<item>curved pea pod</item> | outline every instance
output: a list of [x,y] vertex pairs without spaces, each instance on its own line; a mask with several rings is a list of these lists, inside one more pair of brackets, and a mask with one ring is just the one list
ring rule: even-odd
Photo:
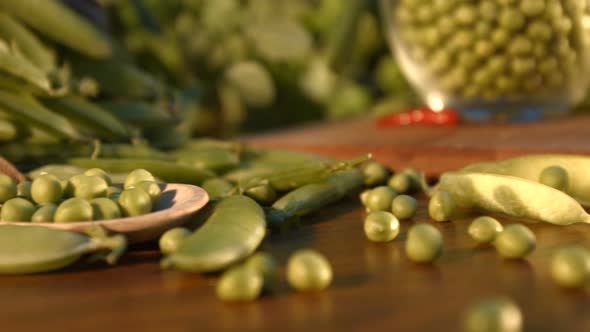
[[26,82],[47,93],[51,93],[52,89],[52,85],[45,71],[38,67],[27,58],[18,50],[0,40],[0,70],[2,71],[2,75],[11,75]]
[[253,199],[239,195],[225,198],[216,205],[213,212],[202,226],[190,235],[183,239],[176,251],[161,261],[162,268],[173,268],[193,272],[211,272],[221,270],[251,255],[261,243],[266,233],[266,225],[264,211]]
[[111,264],[115,263],[121,254],[125,251],[127,242],[124,236],[118,235],[107,237],[103,229],[97,228],[93,233],[88,235],[40,226],[30,226],[0,225],[0,274],[25,274],[45,272],[60,269],[72,264],[78,260],[84,255],[96,253],[95,258],[100,258]]
[[160,128],[164,125],[170,125],[177,124],[179,120],[172,111],[173,108],[165,103],[159,103],[151,104],[146,102],[133,100],[113,100],[113,101],[100,102],[100,106],[119,119],[143,128],[151,128],[155,127]]
[[194,167],[212,170],[217,172],[227,170],[237,166],[239,163],[239,154],[233,151],[227,149],[219,148],[186,149],[185,149],[184,148],[171,152],[178,162],[194,166]]
[[15,16],[41,33],[63,44],[84,54],[92,57],[101,58],[108,57],[111,53],[111,46],[108,38],[96,29],[92,24],[64,5],[60,1],[52,0],[39,1],[33,0],[4,0],[0,2],[0,8],[6,12]]
[[473,164],[461,169],[461,172],[468,172],[489,173],[513,176],[522,178],[534,181],[538,181],[540,174],[546,167],[553,166],[560,166],[566,170],[571,181],[565,191],[569,195],[573,197],[584,206],[590,206],[590,174],[588,171],[590,168],[590,156],[558,154],[539,154],[535,155],[527,155],[499,161]]
[[493,212],[499,212],[516,217],[533,219],[559,225],[566,225],[583,222],[590,223],[590,217],[576,200],[560,191],[553,188],[539,183],[516,177],[483,173],[473,173],[451,172],[442,174],[437,189],[444,189],[450,193],[458,206],[469,208],[478,208]]
[[359,189],[363,186],[364,178],[361,171],[356,168],[339,171],[332,174],[321,182],[302,186],[288,193],[276,201],[272,206],[267,215],[269,226],[276,226],[280,223],[296,216],[301,216],[317,210],[327,205],[335,202],[341,199],[347,194]]
[[127,173],[139,168],[143,168],[164,181],[174,183],[181,183],[199,185],[205,180],[214,177],[214,173],[210,171],[168,161],[147,159],[100,159],[78,158],[68,159],[69,164],[87,168],[100,168],[111,173]]

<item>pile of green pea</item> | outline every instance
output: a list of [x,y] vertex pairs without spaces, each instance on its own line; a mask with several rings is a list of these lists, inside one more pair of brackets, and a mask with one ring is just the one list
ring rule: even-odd
[[4,174],[0,174],[0,200],[2,204],[0,212],[0,220],[9,222],[58,223],[112,219],[142,215],[151,212],[161,195],[161,189],[153,175],[144,169],[137,169],[129,173],[125,179],[122,190],[119,186],[114,186],[109,175],[100,168],[87,169],[83,174],[74,175],[66,181],[61,181],[54,175],[47,173],[41,175],[30,181],[23,181],[17,184],[12,178]]
[[536,94],[562,95],[580,81],[580,71],[587,67],[588,35],[582,22],[588,15],[586,2],[578,0],[493,0],[471,1],[443,0],[400,0],[394,10],[394,18],[397,30],[396,36],[416,65],[426,69],[427,80],[435,84],[436,88],[447,95],[467,99],[509,97]]

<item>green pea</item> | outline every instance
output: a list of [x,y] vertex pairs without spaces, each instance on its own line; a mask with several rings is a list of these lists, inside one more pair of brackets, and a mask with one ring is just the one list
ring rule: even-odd
[[429,214],[432,219],[439,222],[448,221],[454,212],[456,208],[456,204],[452,196],[448,191],[444,190],[439,190],[431,197],[429,202],[428,209]]
[[272,255],[266,252],[257,252],[251,256],[245,261],[244,265],[245,267],[253,269],[261,274],[263,278],[263,288],[269,290],[275,290],[277,287],[279,282],[280,272],[279,265]]
[[129,173],[125,179],[124,182],[124,189],[127,189],[132,186],[142,181],[153,181],[155,182],[156,180],[152,174],[148,171],[140,168],[141,169],[136,169]]
[[367,238],[368,239],[373,242],[388,242],[394,239],[399,233],[399,221],[392,213],[384,211],[376,211],[368,214],[364,221],[364,231]]
[[550,25],[544,21],[538,20],[539,21],[534,21],[527,25],[526,33],[528,37],[532,39],[537,41],[546,42],[550,40],[552,36],[553,31]]
[[160,187],[157,182],[147,180],[145,181],[140,181],[130,188],[136,187],[144,190],[150,197],[153,205],[155,205],[161,197],[162,191]]
[[29,181],[22,181],[17,184],[17,192],[16,196],[30,200],[31,198],[31,189],[32,183]]
[[590,280],[590,252],[581,246],[570,246],[572,247],[561,248],[553,254],[551,261],[551,275],[554,281],[560,286],[569,288],[584,287]]
[[[434,0],[432,4],[435,9],[437,13],[442,14],[448,13],[449,12],[455,8],[455,5],[459,2],[455,0]],[[443,17],[447,17],[442,15],[441,15]]]
[[103,170],[99,168],[92,168],[87,170],[82,174],[89,176],[96,176],[100,177],[105,180],[108,186],[112,186],[112,180],[108,173]]
[[491,36],[491,40],[497,48],[501,48],[508,43],[509,39],[510,41],[511,33],[510,32],[506,30],[501,28],[497,28],[492,32]]
[[520,332],[522,329],[522,315],[518,305],[508,298],[504,297],[492,297],[477,302],[469,307],[463,315],[463,332]]
[[481,38],[487,38],[491,35],[492,31],[492,27],[490,23],[486,21],[480,21],[476,24],[475,29],[475,31],[478,37]]
[[208,194],[211,199],[217,199],[229,196],[235,191],[235,185],[229,181],[225,179],[221,178],[211,178],[204,181],[201,186]]
[[159,239],[159,247],[162,254],[167,255],[171,254],[176,251],[182,240],[186,237],[191,234],[190,230],[183,227],[176,227],[170,229],[163,233]]
[[563,16],[563,8],[559,0],[549,0],[547,1],[546,2],[546,6],[545,13],[544,17],[551,20]]
[[91,221],[93,218],[93,209],[90,203],[85,200],[80,198],[74,197],[66,200],[59,204],[55,212],[54,217],[54,222],[59,223],[64,223],[82,221]]
[[418,22],[427,24],[428,23],[429,23],[434,19],[436,14],[431,6],[427,4],[426,4],[417,8],[416,12],[416,17],[418,21]]
[[544,1],[534,0],[522,0],[520,3],[520,8],[521,12],[525,15],[529,17],[532,17],[537,16],[543,13],[545,9],[545,5]]
[[514,74],[521,77],[531,73],[535,68],[535,60],[536,59],[532,58],[518,57],[520,58],[516,58],[512,59],[511,64],[511,69]]
[[311,249],[301,249],[292,254],[288,260],[286,271],[287,276],[287,280],[292,287],[299,291],[313,291],[322,290],[329,286],[333,278],[332,267],[326,258],[321,254]]
[[362,204],[366,206],[367,202],[367,198],[369,194],[371,191],[371,189],[366,189],[359,194],[359,198]]
[[533,43],[527,38],[523,36],[519,35],[519,36],[514,37],[508,46],[508,54],[514,55],[515,56],[526,55],[532,52],[533,47]]
[[17,196],[17,185],[15,181],[9,176],[3,173],[0,173],[0,203],[3,203]]
[[487,60],[486,66],[489,71],[494,73],[496,74],[504,72],[507,67],[508,61],[508,59],[503,55],[494,55]]
[[119,197],[118,202],[124,215],[127,216],[137,216],[149,213],[152,209],[152,205],[151,198],[143,189],[139,188],[130,188],[122,191]]
[[5,201],[0,212],[0,220],[4,221],[25,222],[31,221],[32,216],[36,210],[34,204],[27,200],[22,198],[12,198],[6,201]]
[[478,12],[479,10],[479,15],[483,20],[488,21],[494,21],[496,18],[496,14],[498,11],[498,5],[492,0],[481,0],[483,1],[479,1],[479,5]]
[[276,192],[271,185],[267,184],[263,184],[253,187],[249,188],[243,193],[247,196],[253,199],[260,204],[265,205],[270,205],[276,201],[278,196]]
[[553,31],[554,31],[561,35],[566,36],[570,33],[573,27],[573,24],[571,20],[567,17],[562,17],[554,20],[553,25]]
[[450,17],[446,16],[442,16],[444,17],[440,17],[438,21],[436,26],[438,31],[441,38],[444,38],[452,34],[456,29],[456,24],[454,20]]
[[478,56],[482,58],[486,58],[493,54],[495,50],[495,46],[493,43],[486,40],[478,40],[475,44],[475,52]]
[[263,284],[263,277],[259,272],[253,269],[241,266],[237,266],[229,269],[223,273],[218,282],[216,288],[216,293],[219,299],[226,301],[251,301],[256,299],[261,295]]
[[476,12],[476,8],[472,5],[468,4],[462,4],[455,10],[454,15],[456,21],[461,25],[468,26],[472,24],[476,21],[477,16]]
[[422,29],[421,35],[421,39],[422,43],[425,47],[432,48],[438,45],[441,39],[439,31],[436,28],[432,27],[429,27]]
[[468,51],[463,51],[458,54],[457,59],[458,63],[460,64],[463,69],[465,69],[469,70],[474,68],[479,64],[479,60],[478,58],[479,54],[477,52],[475,53],[470,50]]
[[63,194],[63,190],[60,182],[55,176],[48,174],[37,177],[32,183],[31,188],[31,196],[34,202],[39,204],[48,203],[55,203],[59,202],[62,198]]
[[533,232],[525,226],[521,224],[512,224],[505,227],[503,231],[499,234],[497,236],[494,242],[495,247],[500,255],[506,258],[516,259],[525,257],[535,249],[536,243],[536,238]]
[[490,71],[487,68],[483,67],[474,72],[473,77],[473,82],[479,86],[481,88],[488,86],[488,84],[492,81],[494,77],[494,73]]
[[546,185],[554,188],[561,191],[566,191],[568,186],[569,178],[567,171],[563,167],[559,166],[548,166],[542,170],[539,176],[539,182]]
[[477,242],[483,244],[492,243],[500,232],[503,230],[503,226],[494,218],[487,216],[482,216],[473,220],[468,229],[468,234]]
[[538,91],[541,87],[543,83],[542,78],[540,75],[534,75],[523,81],[523,86],[524,90],[530,93],[532,93]]
[[408,233],[405,245],[405,251],[408,258],[414,262],[425,263],[431,262],[438,258],[442,254],[443,240],[440,231],[431,225],[427,224],[419,224],[411,227]]
[[387,186],[380,186],[371,190],[368,195],[366,201],[366,206],[369,211],[386,211],[390,210],[391,204],[394,198],[397,194],[397,192],[391,188]]
[[559,66],[557,59],[556,59],[552,57],[548,57],[543,60],[539,63],[538,70],[542,73],[548,75],[558,70],[558,64]]
[[403,173],[399,173],[394,175],[388,180],[387,185],[391,188],[397,193],[406,193],[411,191],[412,189],[412,178],[407,174]]
[[39,207],[31,217],[31,221],[34,223],[53,222],[55,213],[57,209],[57,205],[50,203],[46,203]]
[[534,56],[538,61],[542,61],[547,58],[548,58],[548,53],[549,53],[545,44],[545,43],[540,42],[536,42],[533,46],[532,53]]
[[462,30],[458,30],[455,34],[451,39],[450,42],[450,46],[454,49],[467,49],[471,47],[474,43],[475,41],[474,34],[473,32],[469,30],[464,29]]
[[82,174],[74,176],[70,178],[68,182],[66,191],[68,192],[68,196],[80,198],[85,199],[91,199],[99,197],[105,197],[107,193],[108,188],[108,184],[102,177],[96,176],[90,176]]
[[391,209],[392,213],[399,219],[409,219],[413,217],[416,213],[418,204],[415,198],[411,196],[407,195],[399,195],[394,198]]
[[108,198],[104,197],[98,197],[100,198],[95,198],[90,201],[93,211],[93,220],[104,220],[121,218],[122,214],[121,210],[118,204],[114,201]]
[[121,188],[113,186],[109,186],[107,189],[106,196],[107,198],[114,199],[118,199],[122,190]]
[[386,182],[389,175],[388,169],[380,163],[375,161],[371,161],[367,163],[362,169],[363,175],[365,180],[364,181],[365,185],[371,187],[382,184]]
[[523,14],[519,10],[509,7],[503,7],[500,13],[499,19],[499,25],[504,28],[510,31],[516,31],[521,29],[525,24],[525,18]]
[[395,11],[395,14],[396,18],[400,25],[409,25],[413,23],[414,17],[414,16],[409,8],[403,6],[399,6]]

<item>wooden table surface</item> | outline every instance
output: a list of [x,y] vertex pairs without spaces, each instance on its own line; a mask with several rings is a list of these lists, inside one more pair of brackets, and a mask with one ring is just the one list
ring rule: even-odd
[[[445,243],[443,256],[433,265],[416,264],[408,261],[403,248],[406,232],[411,225],[423,222],[432,223],[425,210],[426,200],[421,196],[419,213],[413,220],[402,222],[400,235],[391,243],[379,244],[367,242],[361,226],[364,214],[357,199],[348,199],[305,219],[300,228],[268,236],[262,248],[273,253],[283,266],[290,253],[299,248],[313,248],[323,253],[332,263],[335,277],[330,289],[319,293],[297,293],[289,289],[283,278],[283,287],[275,294],[268,294],[253,303],[223,303],[214,296],[216,276],[159,270],[160,256],[153,242],[134,247],[113,268],[102,264],[78,266],[57,272],[37,275],[0,277],[0,312],[2,331],[203,331],[446,331],[459,331],[462,313],[468,305],[487,296],[505,295],[514,299],[523,312],[525,331],[590,331],[590,290],[563,290],[551,281],[548,270],[551,253],[561,245],[581,243],[590,248],[590,225],[561,227],[524,221],[536,234],[538,247],[527,259],[515,261],[502,260],[491,247],[477,247],[466,233],[469,217],[435,225],[443,234]],[[507,224],[515,221],[502,218]],[[464,129],[455,128],[455,134]]]

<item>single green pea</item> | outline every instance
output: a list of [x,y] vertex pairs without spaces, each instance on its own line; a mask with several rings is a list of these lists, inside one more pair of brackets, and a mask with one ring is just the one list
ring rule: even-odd
[[539,63],[538,70],[543,74],[549,75],[554,72],[558,70],[559,63],[558,62],[554,57],[548,57],[543,60]]
[[551,261],[551,275],[554,281],[560,286],[569,288],[584,287],[590,280],[590,252],[581,246],[570,246],[572,247],[561,248],[553,254]]
[[159,246],[161,253],[165,255],[169,255],[176,251],[180,244],[183,239],[191,234],[191,231],[186,228],[182,227],[176,227],[168,230],[161,235],[159,239]]
[[414,197],[407,195],[399,195],[394,198],[391,209],[392,213],[399,219],[408,219],[412,218],[416,214],[418,205],[416,200]]
[[390,210],[391,204],[394,198],[397,194],[397,192],[391,188],[387,186],[380,186],[371,190],[368,195],[366,201],[366,207],[371,211],[386,211]]
[[535,249],[536,243],[536,238],[533,232],[527,227],[521,224],[512,224],[505,227],[503,231],[496,237],[494,244],[499,254],[504,257],[513,259],[522,258],[528,255]]
[[5,201],[0,212],[0,220],[4,221],[25,222],[31,221],[32,216],[36,210],[35,205],[31,202],[25,199],[16,197]]
[[499,25],[504,28],[510,31],[515,31],[519,30],[524,27],[525,23],[525,16],[517,9],[509,7],[502,7],[499,18]]
[[522,314],[517,304],[508,298],[503,297],[493,297],[478,301],[470,306],[463,315],[463,332],[518,332],[522,331]]
[[109,186],[107,189],[106,196],[107,198],[114,199],[118,199],[122,190],[121,188],[113,186]]
[[478,21],[475,27],[475,31],[478,37],[481,38],[488,38],[491,34],[493,30],[492,25],[488,22],[484,20],[484,21]]
[[441,38],[444,38],[450,36],[456,29],[456,24],[454,20],[450,17],[446,16],[442,16],[444,17],[440,17],[438,21],[436,26],[438,31]]
[[109,198],[104,197],[95,198],[90,201],[93,211],[93,220],[104,220],[121,218],[122,214],[121,210],[118,204],[114,201]]
[[57,205],[51,203],[47,203],[40,206],[31,217],[31,221],[34,223],[53,222],[55,213],[57,209]]
[[418,22],[426,24],[432,22],[434,19],[436,14],[431,5],[427,4],[424,4],[417,8],[417,9],[415,13]]
[[260,184],[262,185],[255,186],[247,189],[244,193],[247,196],[255,200],[260,204],[265,205],[270,205],[276,201],[278,196],[276,192],[271,185],[267,184]]
[[563,36],[567,36],[571,31],[573,27],[573,24],[571,20],[567,17],[562,17],[554,20],[553,25],[553,31]]
[[474,52],[470,50],[466,51],[463,51],[459,53],[458,52],[457,61],[461,66],[464,69],[470,70],[474,68],[479,65],[479,60],[478,58],[479,54]]
[[475,44],[475,52],[478,56],[482,58],[486,58],[493,54],[495,50],[495,46],[492,42],[485,40],[478,40]]
[[409,191],[407,191],[407,193],[414,192],[421,190],[421,182],[423,177],[423,173],[413,168],[406,168],[400,173],[404,174],[410,178],[411,182]]
[[484,88],[489,85],[490,82],[494,79],[495,73],[489,71],[486,67],[482,67],[474,72],[473,77],[473,82],[479,86],[480,88]]
[[22,181],[17,184],[17,192],[16,197],[24,198],[30,200],[31,200],[31,189],[32,183],[29,181],[24,180],[26,181]]
[[449,13],[450,11],[454,9],[456,4],[457,4],[457,1],[453,0],[434,0],[432,4],[437,13],[442,17],[447,17],[439,14],[442,14]]
[[218,282],[216,288],[216,293],[219,299],[226,301],[251,301],[256,299],[261,295],[263,284],[263,278],[260,272],[253,269],[241,266],[237,266],[229,269],[223,273]]
[[368,239],[373,242],[388,242],[394,239],[399,233],[399,221],[392,213],[385,211],[376,211],[370,213],[365,217],[364,224],[364,231],[367,238]]
[[59,204],[55,212],[54,217],[54,222],[59,223],[64,223],[80,221],[91,221],[93,218],[93,208],[89,202],[80,198],[74,197],[66,200]]
[[442,89],[452,92],[466,86],[468,79],[468,75],[465,68],[461,67],[456,67],[450,71],[440,82]]
[[389,175],[389,170],[385,166],[378,162],[374,161],[369,161],[371,162],[366,163],[362,169],[364,180],[365,185],[371,187],[382,184],[386,182]]
[[372,189],[366,189],[359,194],[359,198],[361,202],[364,206],[366,206],[367,198],[371,190]]
[[568,172],[564,168],[560,166],[555,165],[553,166],[548,166],[542,170],[539,176],[539,182],[546,185],[554,188],[561,191],[566,191],[568,186],[569,180]]
[[333,274],[331,265],[323,255],[312,249],[301,249],[292,254],[288,260],[286,271],[287,276],[287,280],[292,287],[299,291],[313,291],[322,290],[329,286],[333,278]]
[[152,174],[148,171],[144,169],[135,169],[126,176],[124,183],[124,189],[127,189],[132,186],[142,181],[153,181],[155,182],[156,180]]
[[107,193],[108,188],[108,184],[102,177],[96,176],[90,176],[82,174],[73,176],[69,179],[66,190],[69,197],[75,197],[89,200],[94,198],[101,197],[105,197]]
[[461,5],[455,9],[454,13],[454,17],[456,21],[457,21],[459,25],[467,26],[471,25],[476,21],[477,17],[477,11],[475,6],[466,3]]
[[17,185],[15,181],[9,176],[3,173],[0,173],[0,203],[3,203],[17,196]]
[[505,55],[494,55],[487,60],[486,67],[489,71],[495,73],[497,78],[497,74],[504,72],[507,68],[508,60]]
[[508,47],[508,54],[516,56],[531,54],[533,47],[533,43],[527,38],[521,35],[518,35],[512,39]]
[[532,17],[537,16],[541,14],[545,11],[545,3],[544,1],[534,0],[524,0],[520,1],[520,9],[523,14],[529,17]]
[[520,57],[512,59],[510,66],[511,64],[511,69],[514,74],[521,77],[531,73],[535,68],[536,63],[534,58]]
[[501,75],[496,78],[495,83],[496,88],[502,93],[506,93],[510,92],[514,90],[516,86],[516,84],[515,80],[508,76],[504,75]]
[[443,240],[440,231],[430,224],[418,224],[413,226],[412,226],[408,232],[407,239],[405,245],[405,251],[408,258],[414,262],[425,263],[431,262],[438,258],[442,254]]
[[253,269],[257,271],[262,275],[263,279],[263,288],[269,290],[275,290],[278,286],[280,274],[280,270],[279,265],[275,258],[270,254],[266,252],[257,252],[248,258],[244,263],[244,267]]
[[548,58],[548,50],[544,42],[535,42],[533,46],[532,53],[536,59],[538,61],[542,61],[547,58]]
[[450,42],[450,46],[454,49],[464,50],[469,48],[474,44],[475,40],[475,36],[473,32],[469,30],[465,29],[461,29],[463,30],[458,30],[451,39]]
[[510,39],[511,35],[511,33],[505,29],[500,28],[496,28],[492,33],[491,36],[491,40],[497,48],[501,48],[505,45],[507,44]]
[[478,6],[479,15],[483,20],[488,21],[494,21],[496,18],[496,14],[498,11],[498,6],[495,1],[491,0],[481,0],[483,1],[479,1],[479,8]]
[[140,181],[130,188],[136,187],[144,190],[150,197],[153,205],[155,205],[161,197],[162,191],[159,185],[155,181],[151,181],[147,180],[145,181]]
[[480,216],[472,221],[468,229],[468,234],[477,242],[483,244],[492,243],[500,232],[502,232],[503,228],[499,221],[494,218],[487,216]]
[[546,42],[550,40],[552,36],[553,31],[550,25],[544,21],[538,20],[530,23],[527,26],[526,32],[527,36],[533,40],[544,42]]
[[564,13],[563,12],[563,8],[561,2],[558,0],[548,0],[545,5],[546,9],[545,8],[544,18],[551,20],[557,18],[562,17]]
[[448,221],[452,215],[455,211],[456,207],[456,203],[452,196],[448,191],[444,190],[439,190],[431,197],[429,202],[428,209],[429,214],[432,219],[439,222]]
[[409,25],[413,23],[415,17],[412,13],[411,9],[408,8],[403,6],[400,6],[396,8],[395,12],[395,16],[397,20],[397,22],[401,25]]
[[37,178],[33,180],[31,187],[31,197],[33,201],[39,204],[48,203],[58,203],[62,199],[63,195],[63,190],[60,182],[55,176],[48,174],[37,177]]
[[103,170],[99,168],[92,168],[87,170],[82,174],[89,176],[96,176],[100,177],[105,180],[108,186],[112,186],[112,180],[108,173]]
[[560,38],[555,41],[554,51],[555,49],[557,55],[565,55],[570,52],[572,51],[569,40],[566,38]]
[[428,48],[432,48],[438,45],[440,42],[441,37],[439,32],[436,28],[432,27],[426,27],[428,28],[423,28],[421,32],[421,39],[422,45]]
[[411,191],[412,189],[412,179],[408,174],[402,173],[398,173],[394,175],[388,180],[387,185],[393,189],[396,193],[406,193]]
[[210,198],[215,199],[226,197],[232,194],[236,189],[234,184],[227,180],[223,178],[219,178],[215,177],[217,178],[212,178],[208,179],[201,184],[201,186],[208,194]]
[[139,188],[130,188],[122,191],[119,197],[118,202],[124,215],[127,216],[137,216],[149,213],[152,209],[152,205],[151,198],[143,189]]

